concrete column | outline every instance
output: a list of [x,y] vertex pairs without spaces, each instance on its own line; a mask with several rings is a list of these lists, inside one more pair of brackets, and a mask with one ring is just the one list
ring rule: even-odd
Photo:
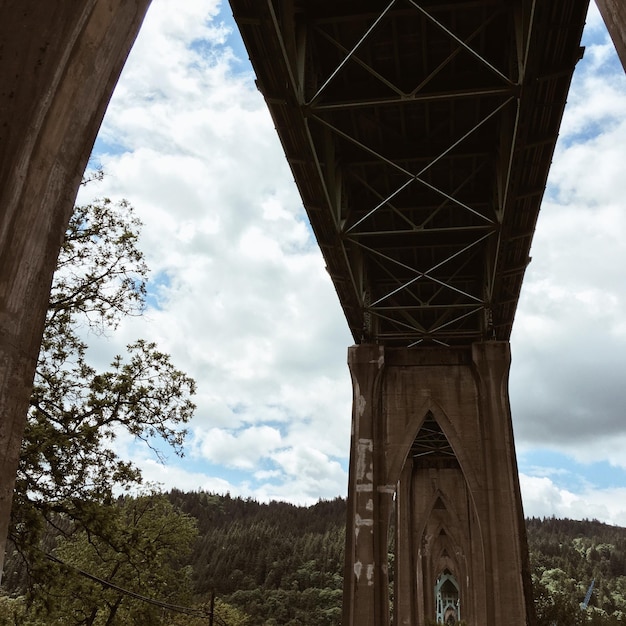
[[596,3],[610,34],[623,67],[626,71],[626,4],[621,0],[596,0]]
[[[488,608],[493,624],[505,623],[534,624],[536,620],[533,601],[525,522],[523,511],[514,443],[508,387],[508,381],[511,359],[509,342],[486,342],[474,345],[472,354],[478,389],[478,408],[481,419],[483,446],[485,489],[480,495],[485,512],[482,517],[485,531],[489,534],[490,540],[485,542],[486,563],[486,586],[494,592],[488,595]],[[520,615],[519,622],[511,621],[511,615]]]
[[344,584],[343,626],[387,626],[389,622],[389,609],[387,563],[387,546],[391,497],[395,488],[386,488],[384,480],[385,475],[381,407],[381,386],[384,369],[384,348],[374,345],[363,345],[350,347],[348,360],[353,384],[353,404],[346,541]]
[[420,623],[417,616],[424,611],[423,602],[418,602],[419,586],[417,578],[418,562],[421,557],[420,550],[416,552],[406,548],[413,544],[414,526],[414,516],[412,507],[413,499],[413,491],[412,470],[411,463],[406,463],[398,482],[395,504],[395,545],[402,549],[395,549],[393,580],[394,578],[394,611],[395,619],[394,623],[402,626]]
[[[414,626],[436,619],[435,584],[442,574],[452,576],[458,584],[460,618],[472,626],[529,626],[534,620],[524,521],[519,488],[508,395],[509,343],[488,341],[465,348],[402,349],[361,346],[350,349],[350,365],[354,387],[353,436],[348,505],[344,626],[367,624],[388,625],[388,614],[382,610],[388,582],[387,573],[378,567],[389,530],[390,499],[379,497],[395,490],[395,581],[394,624]],[[371,563],[371,570],[361,569]]]
[[151,0],[84,0],[80,2],[61,0],[3,0],[0,24],[0,49],[3,55],[0,70],[0,471],[0,573],[3,563],[15,476],[52,277],[60,247],[81,178],[112,92]]

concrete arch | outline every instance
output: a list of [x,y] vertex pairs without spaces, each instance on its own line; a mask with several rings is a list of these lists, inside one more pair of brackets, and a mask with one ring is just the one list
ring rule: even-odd
[[[426,513],[424,517],[424,521],[418,534],[423,535],[429,519],[433,518],[433,513],[436,507],[438,501],[443,501],[446,510],[453,514],[454,517],[458,518],[460,514],[451,500],[446,493],[440,490],[436,490],[433,495],[429,504],[426,509]],[[436,531],[444,531],[451,536],[455,536],[456,533],[445,522],[441,522],[433,529]],[[469,539],[465,533],[463,537],[464,540]],[[461,545],[459,540],[459,545]]]
[[[471,517],[478,518],[478,511],[466,482],[465,492],[467,499],[463,503],[456,502],[444,488],[438,488],[433,490],[419,517],[416,515],[413,539],[414,546],[427,547],[427,554],[423,554],[416,562],[417,589],[422,596],[422,608],[418,614],[419,619],[435,618],[434,586],[442,571],[448,569],[454,574],[459,584],[464,603],[471,613],[476,602],[470,583],[472,579],[472,561],[484,562],[485,548],[483,539],[472,541],[469,530]],[[467,504],[471,509],[471,514],[467,510]],[[414,472],[415,480],[419,479]]]
[[4,0],[0,25],[0,47],[3,51],[3,62],[0,71],[0,202],[2,213],[0,220],[0,417],[0,572],[3,562],[16,470],[52,279],[58,253],[73,206],[79,184],[113,90],[151,0],[105,0],[25,2],[18,0]]
[[[367,485],[370,508],[355,518],[355,533],[367,514],[371,530],[366,548],[351,551],[351,566],[364,562],[372,562],[372,585],[359,588],[360,597],[366,597],[372,608],[385,606],[387,578],[381,547],[386,541],[391,508],[395,508],[396,556],[394,569],[395,599],[394,619],[403,626],[434,618],[433,584],[442,567],[455,562],[460,569],[466,610],[463,619],[494,625],[513,610],[525,624],[527,615],[532,624],[532,597],[526,584],[525,541],[521,525],[521,501],[516,483],[507,382],[511,353],[507,342],[480,342],[463,351],[413,353],[390,351],[373,344],[351,347],[349,363],[360,395],[367,388],[371,413],[357,411],[353,435],[364,432],[379,433],[366,441],[371,452],[373,484]],[[366,489],[356,481],[349,502],[352,507],[359,507]],[[434,452],[430,462],[412,461],[411,447],[415,444],[417,452]],[[361,434],[353,440],[354,459],[360,458]],[[430,433],[422,439],[419,433],[427,420],[432,420]],[[373,611],[362,609],[358,602],[354,604],[362,620]],[[449,552],[437,546],[437,538],[443,531],[447,537],[442,540]],[[372,625],[388,623],[382,611]]]
[[388,465],[387,481],[390,485],[398,483],[411,448],[429,413],[433,415],[435,420],[441,428],[452,448],[458,461],[464,476],[470,488],[470,494],[479,488],[478,471],[471,460],[469,452],[463,444],[460,436],[452,421],[441,404],[429,397],[422,405],[418,412],[422,417],[407,425],[400,437],[401,443],[393,448],[395,453]]
[[[471,582],[469,558],[463,548],[469,546],[469,538],[465,536],[460,538],[454,530],[444,523],[435,527],[433,535],[437,535],[437,544],[438,552],[432,555],[430,560],[431,578],[431,583],[435,583],[444,571],[448,570],[456,578],[460,597],[465,605],[471,609],[474,600],[471,591]],[[441,537],[441,533],[445,533],[445,538]],[[424,591],[428,594],[428,588]]]

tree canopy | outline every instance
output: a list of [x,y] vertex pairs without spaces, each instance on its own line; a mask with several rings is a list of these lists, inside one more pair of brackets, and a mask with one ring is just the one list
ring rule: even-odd
[[115,357],[107,370],[99,371],[89,362],[88,333],[106,334],[115,330],[123,316],[140,315],[144,308],[148,270],[138,243],[141,224],[128,202],[104,199],[75,209],[58,260],[35,377],[15,489],[10,540],[23,557],[33,582],[41,579],[49,568],[42,554],[52,549],[78,545],[79,538],[93,547],[100,541],[122,544],[118,515],[110,513],[120,492],[142,483],[141,473],[133,463],[119,455],[115,444],[120,435],[146,444],[159,459],[165,447],[181,455],[186,425],[194,411],[195,382],[171,362],[170,356],[158,350],[156,344],[140,338],[128,346],[126,353]]
[[29,613],[44,616],[48,624],[84,624],[88,626],[103,624],[141,624],[146,626],[162,624],[161,617],[164,609],[191,602],[191,569],[184,565],[197,533],[195,519],[180,514],[164,496],[154,493],[141,496],[121,498],[113,504],[100,507],[108,519],[107,532],[100,535],[83,530],[75,532],[57,541],[52,562],[48,562],[48,576],[38,582]]

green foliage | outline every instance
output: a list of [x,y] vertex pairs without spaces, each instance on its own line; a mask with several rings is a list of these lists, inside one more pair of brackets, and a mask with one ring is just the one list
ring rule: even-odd
[[249,626],[251,623],[249,616],[239,609],[224,602],[219,599],[217,599],[215,603],[215,615],[217,623],[221,622],[230,626]]
[[189,398],[195,391],[195,382],[173,366],[168,355],[158,351],[154,343],[139,340],[128,346],[127,355],[115,357],[108,371],[98,372],[87,363],[87,347],[81,335],[85,326],[100,333],[115,328],[121,317],[140,313],[143,306],[147,269],[137,246],[139,223],[126,201],[115,204],[103,199],[100,203],[77,207],[68,228],[53,282],[43,341],[37,366],[16,491],[39,503],[61,501],[71,497],[83,499],[106,498],[113,484],[129,485],[138,481],[138,472],[117,457],[110,444],[122,429],[151,445],[156,438],[180,453],[185,432],[181,427],[192,415],[194,407]]
[[140,314],[143,310],[146,291],[145,283],[148,272],[142,253],[138,246],[141,223],[135,216],[132,206],[125,200],[115,203],[106,198],[88,205],[76,206],[70,220],[57,262],[46,321],[45,347],[47,339],[54,345],[57,337],[72,331],[79,320],[102,332],[116,327],[123,316]]
[[[624,623],[626,608],[626,529],[611,526],[595,521],[585,521],[559,520],[552,518],[541,520],[534,518],[527,522],[535,601],[539,626],[575,626],[584,624],[611,626]],[[586,612],[580,609],[592,579],[596,583]]]
[[[189,558],[180,563],[183,572],[192,572],[187,606],[195,606],[207,613],[212,590],[218,594],[215,626],[339,626],[341,620],[345,501],[338,499],[304,508],[278,502],[263,504],[254,501],[200,492],[186,493],[175,490],[167,495],[172,505],[196,520],[199,531]],[[623,559],[626,548],[626,530],[594,522],[548,519],[527,521],[538,626],[623,626],[626,620],[626,572]],[[197,626],[207,624],[207,618],[172,613],[161,617],[163,624]],[[8,610],[19,611],[24,602],[19,599],[1,599],[0,604],[0,621],[4,616],[3,607],[8,601]],[[589,606],[585,612],[579,607],[593,578],[596,582]],[[23,621],[24,626],[41,626],[39,622]],[[147,583],[138,587],[145,593]],[[119,613],[127,620],[130,613]]]
[[306,508],[279,502],[261,504],[254,501],[203,493],[185,493],[175,490],[170,495],[171,500],[184,511],[198,519],[199,537],[192,553],[196,595],[203,598],[213,590],[225,601],[250,616],[250,625],[337,626],[341,620],[345,523],[345,500],[322,501]]
[[[75,533],[60,542],[54,553],[64,564],[52,563],[58,575],[48,577],[46,583],[39,585],[35,599],[36,608],[52,622],[56,619],[63,623],[88,624],[161,624],[162,609],[128,595],[120,590],[129,591],[154,600],[182,604],[189,601],[191,570],[182,565],[196,536],[196,524],[192,518],[180,514],[163,495],[153,494],[136,498],[124,498],[104,509],[109,521],[106,539],[83,531]],[[112,587],[81,575],[81,571],[116,586]]]
[[44,622],[34,617],[30,619],[27,614],[28,612],[28,605],[25,597],[12,597],[5,595],[0,595],[0,626],[47,626]]
[[[342,583],[345,517],[345,501],[339,499],[305,508],[274,502],[268,504],[205,493],[185,493],[174,491],[169,495],[173,502],[198,519],[200,534],[193,556],[196,594],[202,595],[213,589],[229,603],[240,608],[250,615],[251,626],[319,624],[338,625],[341,621]],[[583,625],[612,626],[623,623],[626,606],[626,572],[624,565],[626,530],[594,522],[531,519],[527,521],[533,571],[533,579],[539,626]],[[584,613],[579,607],[593,578],[596,582],[589,608]]]
[[[164,446],[181,455],[185,428],[195,408],[190,398],[195,392],[195,382],[172,364],[169,356],[159,351],[155,344],[141,339],[128,346],[125,356],[116,356],[107,371],[97,371],[88,361],[88,352],[84,337],[87,332],[103,333],[115,329],[123,316],[140,314],[143,309],[147,271],[138,243],[140,223],[127,202],[113,203],[106,199],[74,210],[58,260],[35,377],[14,496],[10,537],[14,550],[7,564],[6,586],[19,590],[39,593],[42,586],[50,590],[58,571],[43,556],[55,548],[61,551],[73,549],[83,553],[87,562],[98,566],[92,549],[102,556],[105,544],[120,552],[127,540],[126,558],[130,561],[136,535],[122,532],[121,510],[115,502],[114,493],[141,484],[140,470],[117,455],[114,439],[123,434],[148,445],[160,459]],[[134,564],[143,577],[152,575],[147,568],[158,567],[158,562],[147,559]],[[82,562],[73,551],[72,560]]]
[[155,345],[141,340],[128,347],[127,358],[116,357],[108,372],[98,373],[86,364],[80,353],[77,363],[68,367],[68,361],[56,362],[56,355],[43,353],[38,367],[16,483],[14,511],[14,532],[20,533],[20,524],[30,533],[38,513],[49,519],[51,513],[63,512],[75,518],[84,514],[87,501],[103,502],[110,498],[114,485],[125,487],[140,481],[139,471],[115,454],[113,442],[120,429],[150,444],[157,438],[180,452],[185,432],[177,426],[190,418],[194,407],[187,396],[194,391],[194,382],[172,366],[168,356],[158,351]]
[[144,626],[160,625],[164,623],[163,603],[179,605],[189,603],[191,598],[191,569],[184,564],[197,533],[195,520],[182,514],[162,495],[153,493],[135,498],[121,498],[113,504],[102,507],[102,514],[108,518],[106,537],[78,531],[59,541],[52,560],[47,561],[46,575],[37,576],[30,597],[4,598],[0,606],[0,622],[28,625],[32,624],[87,625],[98,626],[105,625],[140,624]]

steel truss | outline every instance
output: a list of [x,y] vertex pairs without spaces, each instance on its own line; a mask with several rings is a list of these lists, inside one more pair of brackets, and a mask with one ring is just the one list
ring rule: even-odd
[[[542,5],[543,21],[535,19],[537,0],[454,0],[445,3],[433,0],[268,0],[257,4],[249,0],[231,0],[266,98],[355,339],[401,346],[426,344],[461,345],[491,338],[508,339],[566,94],[576,58],[572,58],[572,34],[559,25],[568,23],[568,16],[550,14],[550,8]],[[531,40],[555,36],[554,53],[538,62],[531,54]],[[268,55],[279,52],[269,65],[256,50]]]
[[[465,201],[464,191],[474,184],[499,144],[499,117],[517,115],[518,70],[524,63],[518,57],[505,65],[489,58],[481,43],[491,25],[514,32],[513,15],[502,8],[489,11],[479,6],[469,31],[455,22],[443,23],[450,14],[433,6],[428,9],[413,0],[392,0],[367,24],[354,46],[345,45],[346,34],[333,22],[312,23],[306,36],[310,46],[321,39],[337,51],[339,61],[308,100],[306,85],[318,68],[312,64],[303,73],[304,84],[298,85],[314,150],[328,195],[343,203],[334,208],[344,255],[351,265],[354,285],[370,326],[363,329],[364,337],[413,346],[427,340],[447,346],[464,335],[485,335],[490,296],[482,280],[467,281],[466,277],[497,235],[503,208],[486,188],[487,197],[473,194],[474,202]],[[385,44],[385,25],[393,31],[398,20],[411,21],[422,35],[424,48],[436,45],[444,53],[428,59],[429,66],[410,83],[398,84],[409,68],[393,76],[377,68],[375,47]],[[410,114],[428,116],[431,108],[441,102],[454,103],[442,143],[429,140],[439,129],[423,125],[422,138],[400,157],[393,155],[398,146],[397,138],[408,127]],[[350,99],[350,66],[355,65],[388,94],[374,99]],[[382,125],[382,141],[361,132],[356,117],[375,119],[385,115],[383,109],[398,110],[393,124]],[[490,135],[496,134],[498,141],[477,159],[474,148],[467,147],[473,137],[480,144],[481,132],[491,121]],[[463,168],[463,178],[450,187],[451,176],[441,178],[428,175],[436,168]],[[470,63],[477,81],[470,86],[450,79]],[[506,151],[497,158],[509,164],[514,140],[510,138]],[[357,157],[347,163],[343,155],[351,149]],[[395,61],[399,67],[406,62],[399,49]],[[410,205],[430,199],[416,210]],[[447,72],[442,85],[434,85]]]

